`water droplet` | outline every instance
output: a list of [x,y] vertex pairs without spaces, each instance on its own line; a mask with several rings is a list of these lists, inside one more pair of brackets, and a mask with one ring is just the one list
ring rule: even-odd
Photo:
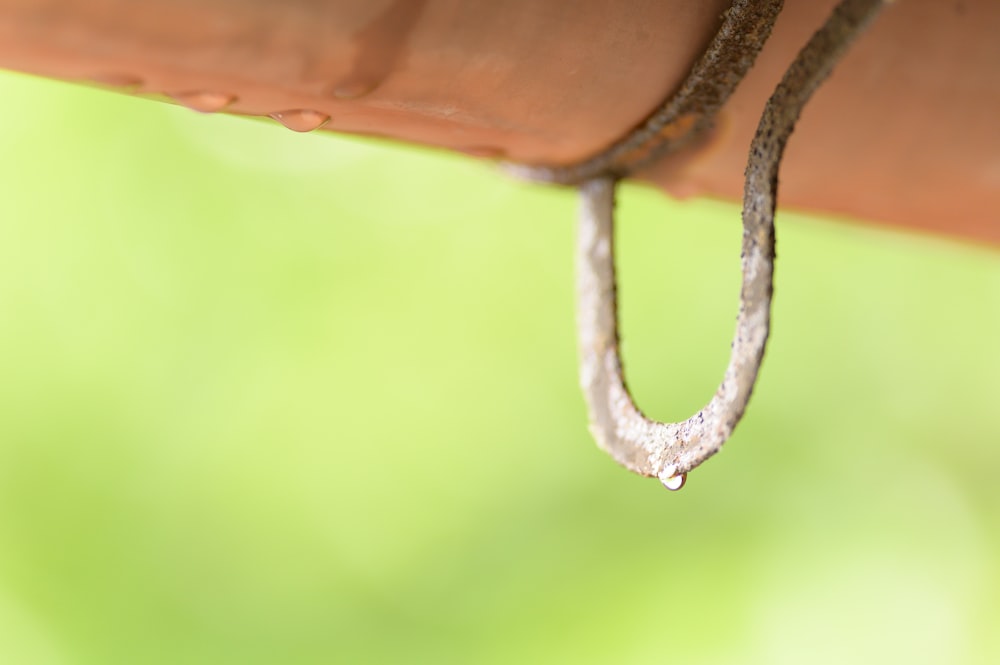
[[687,475],[685,472],[665,479],[661,479],[662,484],[670,491],[677,491],[684,487],[686,483]]
[[684,487],[687,477],[687,473],[676,474],[676,466],[671,465],[664,468],[660,473],[658,477],[665,488],[671,491],[677,491]]
[[345,100],[356,99],[364,96],[370,93],[377,87],[376,83],[358,80],[354,81],[347,81],[336,84],[332,90],[332,94],[335,98]]
[[317,111],[306,109],[295,109],[271,113],[269,116],[282,124],[287,128],[297,132],[308,132],[319,128],[326,124],[330,119],[329,115]]
[[194,91],[171,94],[170,97],[187,107],[200,112],[207,113],[216,112],[222,110],[236,101],[236,96],[231,94],[203,90],[201,91]]

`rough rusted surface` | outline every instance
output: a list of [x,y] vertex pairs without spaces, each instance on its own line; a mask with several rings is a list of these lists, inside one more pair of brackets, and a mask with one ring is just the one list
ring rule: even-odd
[[774,218],[779,167],[786,143],[804,106],[856,36],[865,29],[884,4],[884,0],[844,0],[795,59],[765,107],[748,158],[743,204],[742,281],[739,311],[729,364],[718,390],[705,407],[682,423],[663,423],[649,419],[635,405],[626,387],[619,351],[613,242],[614,178],[605,176],[584,183],[577,255],[580,377],[590,414],[591,430],[600,446],[625,467],[641,475],[658,477],[669,489],[677,488],[679,478],[719,451],[743,415],[756,381],[768,337],[775,251]]
[[680,88],[666,99],[640,126],[598,154],[571,165],[508,165],[509,172],[524,178],[562,184],[576,184],[603,175],[622,177],[691,141],[709,126],[718,110],[725,102],[748,71],[769,36],[783,4],[782,0],[736,0],[726,12],[721,26],[705,53],[698,59]]

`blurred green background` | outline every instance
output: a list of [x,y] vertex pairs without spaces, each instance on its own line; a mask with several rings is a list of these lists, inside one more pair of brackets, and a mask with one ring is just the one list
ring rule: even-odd
[[[748,415],[728,446],[675,494],[619,468],[590,442],[576,379],[572,284],[575,201],[571,192],[512,182],[484,163],[403,146],[290,132],[268,122],[201,115],[170,105],[3,73],[0,138],[0,657],[4,664],[651,663],[1000,663],[1000,261],[995,250],[781,213],[773,337]],[[652,191],[626,187],[621,204],[621,291],[627,369],[639,403],[655,418],[683,419],[711,396],[727,360],[738,292],[739,210],[729,202],[673,202]]]

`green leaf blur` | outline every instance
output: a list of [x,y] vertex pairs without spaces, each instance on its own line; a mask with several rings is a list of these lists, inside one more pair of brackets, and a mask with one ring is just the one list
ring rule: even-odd
[[[303,665],[368,663],[787,664],[1000,662],[1000,418],[1000,264],[996,251],[781,212],[773,337],[748,415],[729,444],[676,494],[616,467],[590,440],[576,380],[572,275],[575,202],[572,192],[512,182],[487,164],[410,147],[324,135],[297,135],[269,122],[212,116],[107,92],[5,73],[0,80],[0,531],[0,662],[15,665]],[[673,202],[653,191],[627,187],[621,201],[621,294],[627,370],[639,404],[657,418],[684,418],[711,396],[727,359],[738,293],[739,210],[729,202]]]

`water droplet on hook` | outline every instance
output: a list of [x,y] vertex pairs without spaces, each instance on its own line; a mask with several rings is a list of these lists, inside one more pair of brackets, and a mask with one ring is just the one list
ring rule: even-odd
[[677,491],[684,487],[687,477],[687,473],[676,474],[676,466],[671,465],[663,469],[660,473],[658,477],[665,488],[671,491]]
[[326,124],[330,119],[329,115],[317,111],[306,109],[294,109],[269,114],[270,117],[279,122],[287,128],[297,132],[308,132],[319,128]]
[[671,491],[677,491],[684,487],[686,483],[687,475],[688,474],[684,473],[664,479],[660,479],[665,488]]
[[191,91],[169,95],[174,99],[185,106],[194,110],[205,113],[217,112],[232,104],[236,99],[235,95],[210,91]]

